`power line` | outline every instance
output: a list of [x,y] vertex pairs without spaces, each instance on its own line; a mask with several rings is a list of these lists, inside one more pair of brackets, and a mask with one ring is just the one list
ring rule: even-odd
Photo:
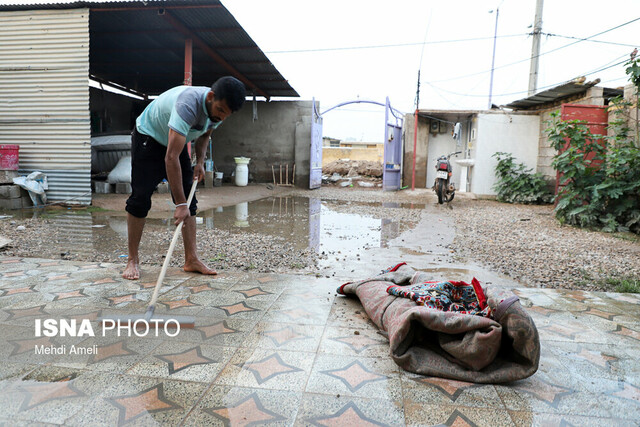
[[[396,44],[376,45],[362,46],[340,47],[321,48],[311,49],[288,50],[274,51],[265,51],[266,54],[302,53],[307,52],[317,52],[332,51],[353,50],[386,48],[428,45],[429,44],[443,44],[485,40],[494,38],[492,37],[480,37],[476,38],[458,39],[427,42],[427,41],[411,43],[402,43]],[[527,36],[529,33],[523,33],[521,34],[516,34],[500,36],[497,38],[507,38]]]
[[621,46],[628,47],[637,47],[637,45],[628,44],[624,43],[611,42],[598,40],[593,40],[576,37],[550,33],[541,32],[541,34],[547,36],[551,37],[555,37],[585,41],[589,41],[589,42],[605,44]]
[[[486,97],[486,95],[464,94],[447,90],[442,88],[437,87],[430,82],[425,82],[430,86],[435,89],[449,93],[455,95],[465,97]],[[580,76],[586,76],[592,74],[623,64],[627,62],[626,59],[610,65],[605,66],[587,73],[581,73]],[[528,93],[528,91],[517,91],[519,92],[506,93],[495,95],[496,96],[506,96],[517,95],[521,94]],[[558,86],[564,83],[562,82],[544,86],[538,89],[546,89]],[[627,56],[627,54],[622,56]]]
[[[498,69],[503,68],[522,63],[528,61],[533,58],[552,53],[584,41],[588,41],[592,38],[606,33],[630,24],[639,20],[640,20],[640,17],[634,19],[624,23],[603,31],[592,35],[588,37],[581,39],[575,41],[551,50],[546,52],[541,53],[535,57],[527,58],[514,62],[502,65],[494,68],[494,69]],[[474,76],[486,73],[492,71],[490,70],[483,71],[461,76],[438,80],[433,82],[442,82],[456,80],[460,79]]]

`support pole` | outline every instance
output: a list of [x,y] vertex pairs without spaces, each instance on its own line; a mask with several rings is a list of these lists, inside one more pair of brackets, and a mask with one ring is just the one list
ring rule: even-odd
[[415,190],[415,177],[416,155],[417,143],[418,121],[418,109],[416,109],[414,115],[414,130],[413,147],[412,172],[411,191]]
[[532,47],[528,92],[528,96],[534,95],[537,89],[540,49],[540,43],[542,27],[543,0],[537,0],[536,5],[535,20],[534,25]]
[[490,79],[489,97],[488,102],[488,109],[491,109],[492,105],[493,80],[494,76],[495,58],[496,48],[497,32],[498,26],[499,10],[499,6],[496,10],[496,14],[494,34],[493,48],[492,61]]
[[185,42],[184,77],[184,85],[188,86],[192,86],[192,45],[193,47],[192,39],[186,39]]

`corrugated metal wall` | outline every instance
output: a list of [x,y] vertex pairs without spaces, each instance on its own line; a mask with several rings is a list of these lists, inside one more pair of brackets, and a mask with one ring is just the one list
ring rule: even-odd
[[22,173],[38,170],[49,174],[48,201],[64,201],[72,198],[71,203],[91,204],[90,168],[91,164],[89,92],[89,9],[74,9],[70,10],[40,10],[9,12],[0,12],[0,144],[20,144],[19,166]]

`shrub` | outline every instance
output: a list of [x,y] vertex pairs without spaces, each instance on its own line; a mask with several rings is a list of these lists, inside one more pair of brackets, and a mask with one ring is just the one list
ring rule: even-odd
[[491,156],[496,158],[498,162],[495,171],[498,182],[494,187],[498,194],[497,199],[502,202],[513,203],[538,204],[551,203],[553,196],[549,190],[549,184],[540,173],[532,173],[532,169],[527,169],[523,163],[515,163],[513,156],[510,153],[498,152]]
[[[547,131],[552,145],[558,152],[554,158],[552,165],[561,175],[557,197],[556,216],[561,222],[610,232],[619,231],[631,231],[636,233],[640,232],[640,150],[624,125],[624,120],[614,120],[609,127],[613,132],[613,136],[592,135],[585,123],[578,121],[560,121],[558,112],[554,112]],[[620,99],[612,102],[617,111],[627,111],[619,105]],[[599,139],[604,140],[606,144],[595,142]]]

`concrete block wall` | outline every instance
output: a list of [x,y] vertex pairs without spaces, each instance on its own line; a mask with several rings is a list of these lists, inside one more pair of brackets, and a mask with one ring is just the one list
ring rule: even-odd
[[0,184],[0,210],[12,210],[25,208],[33,206],[31,199],[29,196],[28,192],[17,185],[5,184]]
[[592,87],[581,96],[560,102],[539,111],[540,117],[540,129],[538,149],[538,159],[536,171],[542,174],[554,187],[556,179],[557,172],[552,166],[553,159],[557,152],[551,145],[546,130],[549,126],[549,122],[551,119],[551,114],[555,111],[560,111],[562,103],[567,103],[585,105],[605,105],[604,93],[602,87]]
[[272,165],[277,170],[280,164],[289,166],[291,175],[294,162],[296,166],[296,186],[308,188],[309,182],[311,127],[312,101],[287,101],[257,102],[257,120],[253,121],[253,107],[251,101],[247,101],[241,110],[231,115],[213,134],[213,158],[216,171],[223,172],[226,180],[236,168],[234,157],[250,157],[249,169],[250,175],[258,182],[272,182]]

